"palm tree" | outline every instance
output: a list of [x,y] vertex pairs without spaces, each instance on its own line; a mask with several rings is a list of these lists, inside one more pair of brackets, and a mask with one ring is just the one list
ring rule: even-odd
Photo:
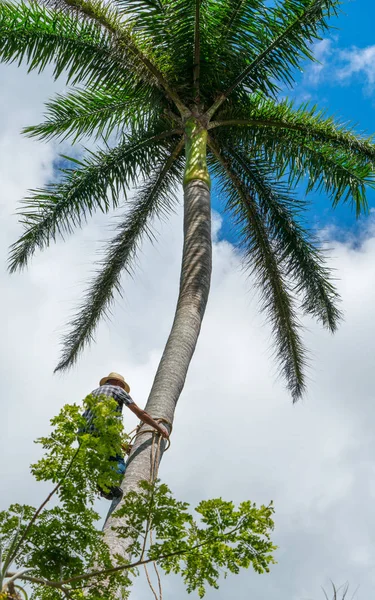
[[[284,0],[270,4],[262,0],[88,0],[57,0],[47,4],[0,3],[0,58],[6,62],[24,63],[40,72],[52,62],[55,77],[64,76],[73,88],[49,102],[44,123],[26,129],[27,134],[43,140],[70,138],[74,143],[89,135],[102,140],[101,146],[63,168],[57,181],[30,193],[20,212],[25,231],[11,249],[9,266],[12,273],[26,266],[34,253],[84,224],[96,209],[105,213],[126,204],[127,210],[105,252],[104,257],[65,338],[62,357],[56,369],[67,369],[92,339],[98,322],[109,310],[116,294],[121,294],[121,275],[131,269],[142,237],[151,235],[151,222],[169,213],[177,203],[176,191],[182,183],[184,194],[184,239],[179,298],[173,324],[145,409],[171,423],[198,337],[209,293],[211,269],[211,235],[210,198],[211,176],[242,247],[245,264],[255,277],[262,303],[274,333],[277,358],[295,402],[303,393],[305,360],[298,311],[312,315],[333,333],[339,321],[338,296],[316,239],[301,225],[305,202],[296,196],[296,186],[305,178],[308,191],[318,191],[328,196],[334,207],[340,202],[350,202],[358,215],[366,209],[366,186],[374,183],[375,148],[371,140],[313,107],[278,99],[281,87],[293,85],[293,73],[305,59],[313,59],[311,46],[328,27],[329,18],[337,14],[341,0]],[[124,492],[135,488],[140,480],[150,478],[150,434],[145,434],[136,441],[124,484]],[[107,522],[106,538],[114,554],[124,555],[127,543],[116,538],[111,517]]]

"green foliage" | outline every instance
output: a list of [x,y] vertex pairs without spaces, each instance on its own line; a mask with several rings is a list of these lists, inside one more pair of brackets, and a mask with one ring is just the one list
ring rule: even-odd
[[73,143],[85,136],[91,136],[108,140],[111,134],[115,132],[121,134],[126,133],[126,128],[139,124],[143,120],[144,129],[151,118],[160,108],[161,100],[160,95],[156,91],[147,89],[142,83],[136,84],[130,81],[122,86],[113,86],[97,85],[92,88],[74,89],[66,94],[58,94],[55,99],[46,104],[47,110],[46,121],[38,125],[24,128],[24,133],[30,136],[45,140],[55,137],[62,139],[73,137]]
[[84,81],[92,85],[97,83],[118,84],[127,78],[126,68],[112,55],[110,35],[105,31],[94,21],[81,20],[78,15],[72,15],[50,10],[34,2],[27,4],[22,2],[18,4],[7,2],[2,2],[0,8],[0,59],[5,62],[25,62],[28,66],[30,71],[36,69],[40,72],[44,70],[49,63],[54,63],[54,78],[58,77],[63,73],[67,74],[67,79],[74,84]]
[[[97,495],[98,485],[107,490],[113,485],[118,485],[120,477],[115,471],[109,457],[121,453],[121,445],[127,441],[117,409],[116,401],[107,397],[95,398],[89,395],[84,401],[84,409],[92,411],[94,433],[85,432],[86,420],[81,414],[83,409],[77,405],[65,405],[59,414],[50,421],[53,429],[50,435],[36,440],[45,450],[44,456],[35,464],[31,465],[31,470],[36,480],[58,484],[56,491],[58,504],[37,514],[35,507],[12,504],[8,510],[0,512],[0,542],[5,558],[15,564],[18,569],[27,568],[34,578],[46,580],[59,581],[73,576],[92,567],[94,563],[100,568],[108,568],[111,564],[108,548],[103,542],[103,533],[97,529],[99,514],[91,508]],[[61,597],[61,591],[54,587],[32,583],[33,590],[32,599],[53,600]],[[119,573],[112,577],[109,592],[118,585],[129,585],[128,573]],[[90,600],[105,597],[106,587],[98,585],[94,595],[89,596]]]
[[136,184],[140,177],[151,175],[154,169],[155,162],[167,156],[173,133],[168,131],[160,123],[155,126],[154,131],[142,132],[124,136],[120,145],[113,149],[107,147],[96,152],[88,152],[88,157],[83,161],[64,156],[63,158],[72,162],[76,168],[61,168],[62,178],[60,182],[50,184],[44,189],[35,190],[32,195],[24,201],[21,217],[25,225],[25,231],[22,237],[12,246],[9,262],[11,272],[24,267],[37,248],[44,248],[59,235],[63,236],[84,223],[87,218],[87,213],[91,214],[98,209],[105,213],[119,205],[122,192],[126,196],[129,186]]
[[300,325],[296,315],[295,303],[290,284],[287,278],[284,265],[287,254],[269,234],[269,228],[264,213],[257,204],[253,192],[242,179],[232,162],[224,157],[220,157],[215,169],[221,185],[227,199],[227,209],[230,213],[238,229],[244,254],[245,267],[255,274],[256,282],[261,294],[262,307],[270,320],[277,343],[277,348],[275,352],[288,382],[294,402],[300,397],[304,389],[304,376],[305,354],[299,333]]
[[32,506],[13,504],[5,511],[0,512],[0,540],[4,569],[0,568],[1,579],[0,586],[6,584],[6,575],[15,566],[19,575],[15,580],[29,582],[32,588],[31,600],[57,600],[65,595],[76,600],[86,598],[90,600],[111,599],[119,585],[127,597],[132,580],[138,574],[137,567],[145,563],[156,561],[167,574],[173,572],[182,576],[188,592],[197,591],[202,598],[208,585],[218,588],[220,575],[228,573],[238,573],[240,569],[252,567],[258,573],[268,572],[275,548],[270,539],[270,532],[273,528],[273,505],[258,507],[250,502],[242,502],[237,509],[233,503],[217,499],[201,501],[195,510],[195,517],[190,513],[188,504],[175,499],[167,485],[158,480],[152,483],[141,482],[139,492],[129,492],[117,514],[122,518],[122,526],[117,527],[117,536],[132,540],[128,551],[134,562],[115,569],[101,531],[97,528],[99,516],[93,509],[98,484],[105,489],[119,483],[119,477],[114,470],[110,457],[121,453],[121,445],[127,442],[115,400],[104,397],[98,398],[88,396],[84,401],[84,408],[91,411],[93,430],[87,431],[87,422],[78,405],[65,405],[59,414],[51,420],[53,429],[50,435],[36,440],[45,450],[44,456],[30,468],[36,480],[57,484],[54,489],[58,502],[51,508],[44,508],[46,501],[38,511]]
[[179,142],[172,154],[156,166],[154,174],[150,177],[149,181],[138,189],[135,197],[132,201],[130,209],[116,229],[116,234],[107,245],[101,268],[97,273],[85,295],[82,304],[78,309],[71,326],[71,333],[67,336],[62,359],[55,370],[67,368],[78,358],[79,353],[92,336],[97,324],[102,316],[107,316],[114,301],[114,294],[116,290],[121,296],[121,278],[124,268],[128,273],[132,273],[133,265],[143,236],[147,235],[153,241],[153,236],[150,226],[150,221],[156,217],[160,219],[168,215],[173,209],[177,201],[174,191],[178,184],[183,170],[183,164],[179,155],[183,144]]
[[189,511],[189,505],[174,498],[167,485],[157,481],[153,484],[143,482],[139,493],[131,493],[127,495],[124,507],[115,513],[120,517],[126,517],[125,525],[116,528],[119,536],[134,539],[130,549],[131,553],[138,555],[142,552],[142,540],[146,539],[149,528],[153,530],[154,540],[147,548],[147,556],[158,562],[166,573],[180,574],[183,578],[188,592],[197,591],[200,597],[204,596],[207,585],[218,588],[220,575],[225,576],[229,573],[239,574],[240,569],[252,567],[258,573],[269,572],[269,565],[275,562],[272,555],[275,548],[270,539],[270,532],[273,528],[272,516],[274,511],[272,504],[258,508],[249,501],[241,503],[237,509],[234,504],[219,498],[201,501],[195,509],[196,519]]
[[[257,11],[260,18],[257,28],[253,52],[248,63],[231,85],[229,89],[234,89],[241,84],[252,90],[258,90],[266,94],[273,93],[278,89],[274,82],[281,82],[290,85],[294,82],[293,71],[298,68],[304,58],[313,60],[311,46],[315,40],[320,39],[320,35],[329,29],[328,19],[338,14],[338,8],[341,4],[341,0],[285,0],[281,2],[275,2],[274,6],[268,8],[258,3]],[[242,39],[246,39],[244,34]]]
[[[337,306],[339,297],[330,279],[330,274],[325,264],[324,256],[311,234],[303,228],[299,218],[305,204],[290,193],[286,184],[275,179],[265,159],[253,157],[250,161],[245,152],[232,148],[227,141],[226,151],[222,152],[221,163],[213,166],[227,201],[226,208],[233,219],[240,234],[245,259],[245,266],[254,272],[262,298],[262,307],[271,323],[277,343],[275,351],[293,394],[294,400],[298,398],[304,386],[303,368],[304,352],[299,335],[300,326],[295,317],[294,305],[297,299],[302,297],[301,307],[304,312],[318,319],[334,333],[341,316]],[[228,170],[231,174],[231,180],[227,178]]]
[[99,398],[88,395],[84,401],[84,408],[92,412],[94,433],[85,432],[87,423],[85,417],[81,415],[82,409],[77,405],[65,405],[59,414],[50,421],[55,430],[47,437],[39,438],[36,442],[42,445],[46,452],[43,458],[31,466],[31,472],[38,481],[50,481],[54,483],[62,482],[57,494],[71,512],[79,515],[87,503],[92,504],[95,497],[97,485],[108,488],[119,483],[119,477],[115,474],[109,461],[109,457],[121,454],[121,444],[126,443],[127,437],[123,430],[122,420],[117,410],[117,402],[104,396]]
[[[98,321],[109,313],[115,294],[121,294],[121,274],[132,272],[136,252],[143,238],[152,236],[152,219],[170,206],[178,179],[183,184],[183,164],[192,141],[188,126],[192,119],[203,129],[202,154],[206,149],[206,130],[212,152],[208,158],[215,186],[226,195],[224,203],[232,214],[236,238],[241,237],[246,267],[255,274],[261,293],[262,306],[272,325],[276,340],[276,354],[295,401],[304,392],[305,355],[298,318],[298,308],[319,320],[333,332],[339,320],[338,299],[317,242],[300,224],[305,204],[294,197],[294,191],[303,178],[308,192],[320,192],[328,197],[334,208],[340,201],[352,205],[357,216],[367,210],[366,189],[374,186],[375,148],[372,137],[357,133],[352,126],[332,118],[314,106],[294,106],[290,101],[276,99],[280,87],[294,84],[294,74],[306,60],[314,60],[313,44],[329,31],[329,19],[338,13],[342,0],[200,0],[58,0],[47,5],[0,3],[0,61],[26,63],[30,69],[42,70],[52,62],[55,77],[64,74],[74,87],[49,102],[43,123],[25,129],[25,134],[45,140],[70,138],[74,143],[86,136],[103,139],[105,145],[60,170],[59,180],[29,194],[19,214],[25,230],[11,248],[9,268],[12,272],[26,266],[34,252],[71,233],[98,210],[106,213],[119,207],[133,189],[136,196],[101,260],[96,278],[89,285],[82,304],[70,323],[58,369],[72,365],[85,345],[93,339]],[[173,155],[182,138],[186,141],[185,158]]]

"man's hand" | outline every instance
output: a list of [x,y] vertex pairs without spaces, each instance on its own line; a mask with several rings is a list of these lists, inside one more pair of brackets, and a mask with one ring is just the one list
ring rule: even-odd
[[157,430],[164,439],[169,439],[169,433],[167,429],[162,425],[157,422],[145,411],[141,409],[134,403],[127,406],[141,421],[150,425]]
[[158,429],[159,432],[163,438],[168,440],[169,438],[169,433],[165,427],[159,424]]

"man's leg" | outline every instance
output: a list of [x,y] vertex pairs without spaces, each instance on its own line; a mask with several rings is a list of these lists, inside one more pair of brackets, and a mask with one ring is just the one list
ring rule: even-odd
[[[109,500],[113,500],[115,498],[122,498],[122,489],[118,486],[112,486],[108,492],[106,492],[100,488],[98,488],[101,496]],[[126,464],[123,457],[120,454],[114,457],[110,457],[109,461],[116,463],[113,468],[116,469],[116,473],[123,477],[125,473],[126,468]]]

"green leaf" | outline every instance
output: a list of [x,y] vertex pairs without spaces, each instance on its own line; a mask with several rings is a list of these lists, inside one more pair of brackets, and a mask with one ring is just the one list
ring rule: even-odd
[[64,13],[51,11],[35,2],[15,4],[3,1],[0,5],[0,59],[4,62],[26,63],[30,71],[36,69],[41,73],[49,63],[54,64],[54,78],[66,73],[67,80],[75,84],[84,81],[92,85],[99,84],[115,85],[127,78],[126,68],[113,52],[110,34],[102,29],[99,24],[88,21],[82,21],[79,17]]
[[293,101],[287,100],[277,102],[256,94],[251,94],[243,105],[234,109],[225,105],[217,116],[217,125],[230,129],[223,134],[241,143],[248,141],[253,142],[255,135],[260,136],[259,145],[269,137],[277,138],[286,134],[297,144],[303,144],[309,142],[322,144],[354,156],[363,161],[375,162],[375,155],[374,136],[355,132],[353,125],[349,123],[343,123],[331,116],[327,116],[326,111],[320,109],[315,105],[303,104],[297,107]]
[[25,267],[37,248],[44,248],[59,235],[63,236],[72,232],[75,227],[79,227],[98,209],[105,213],[112,207],[117,208],[122,194],[126,197],[127,190],[138,181],[139,177],[145,177],[150,173],[155,157],[162,156],[165,148],[164,141],[175,133],[160,127],[148,132],[138,132],[134,135],[124,136],[123,140],[117,147],[88,153],[88,158],[77,164],[82,168],[74,169],[59,169],[63,175],[62,182],[48,184],[46,188],[34,191],[32,195],[24,201],[25,208],[20,213],[25,231],[19,240],[12,245],[9,260],[9,272]]
[[295,299],[289,284],[280,258],[277,254],[267,226],[266,221],[256,202],[252,192],[243,182],[229,156],[224,154],[220,155],[215,151],[215,163],[211,158],[211,163],[218,178],[221,191],[227,200],[226,207],[241,238],[240,244],[244,254],[244,265],[253,275],[260,294],[262,311],[266,312],[276,343],[275,353],[295,403],[302,395],[305,388],[305,379],[304,372],[306,364],[306,354],[300,336],[300,325],[295,304]]
[[324,256],[318,245],[318,241],[307,231],[301,225],[301,213],[306,208],[305,204],[291,195],[287,185],[273,178],[272,168],[263,160],[255,158],[250,159],[240,151],[228,148],[229,155],[236,164],[236,170],[238,175],[256,199],[266,221],[270,237],[274,242],[274,252],[279,257],[290,280],[295,282],[295,291],[303,297],[302,307],[305,312],[314,316],[333,332],[337,329],[341,314],[337,306],[339,296],[332,283],[330,271],[326,267]]
[[55,370],[65,369],[75,362],[79,354],[83,349],[93,338],[94,330],[102,317],[107,316],[114,301],[115,293],[122,294],[121,277],[124,271],[131,273],[138,249],[144,236],[152,239],[151,222],[155,217],[161,218],[169,214],[177,200],[174,192],[181,178],[184,164],[177,160],[183,146],[183,140],[173,149],[165,151],[163,161],[154,167],[154,171],[138,191],[130,204],[130,208],[123,221],[117,228],[117,232],[114,238],[108,243],[100,269],[84,295],[83,301],[71,323],[71,330],[65,338],[62,358]]
[[[253,91],[260,91],[268,94],[276,91],[275,81],[279,81],[290,86],[294,81],[293,72],[298,68],[302,60],[308,59],[315,60],[311,49],[314,41],[321,39],[321,34],[329,29],[328,20],[333,16],[337,16],[341,0],[284,0],[280,2],[275,2],[274,6],[264,8],[259,17],[262,24],[258,36],[256,51],[251,47],[246,67],[238,75],[224,95],[229,96],[237,86],[242,85]],[[240,51],[246,49],[242,47]]]
[[144,129],[160,109],[162,98],[153,89],[149,89],[143,84],[138,84],[129,77],[129,81],[121,87],[109,87],[97,85],[93,88],[73,90],[67,94],[58,94],[55,99],[47,103],[46,121],[38,125],[26,127],[23,132],[31,137],[37,137],[43,140],[48,140],[55,137],[63,140],[69,137],[73,137],[73,143],[85,136],[103,137],[106,141],[113,132],[125,134],[127,128],[137,126],[143,123]]

